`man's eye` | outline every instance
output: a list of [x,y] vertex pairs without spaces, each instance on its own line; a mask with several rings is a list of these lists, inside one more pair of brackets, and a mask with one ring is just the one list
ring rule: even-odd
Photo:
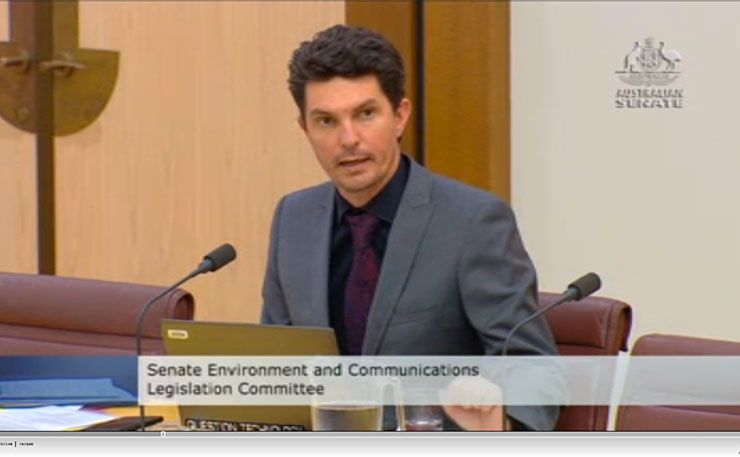
[[364,118],[370,118],[375,114],[375,110],[371,108],[369,108],[361,111],[361,116]]
[[321,126],[329,126],[333,125],[334,122],[332,118],[324,117],[323,118],[319,118],[317,119],[317,123]]

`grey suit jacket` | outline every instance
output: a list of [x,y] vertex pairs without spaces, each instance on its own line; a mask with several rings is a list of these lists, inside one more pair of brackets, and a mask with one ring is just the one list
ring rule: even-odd
[[[536,274],[521,241],[512,212],[506,203],[491,194],[434,174],[411,160],[408,181],[391,228],[374,299],[368,319],[363,353],[370,355],[471,355],[500,353],[505,336],[514,325],[536,311]],[[329,182],[285,196],[277,206],[273,222],[267,270],[263,290],[262,323],[329,327],[328,289],[334,186]],[[553,338],[543,318],[521,328],[510,342],[509,354],[557,354]],[[551,430],[557,418],[557,407],[512,407],[507,414],[534,429]]]

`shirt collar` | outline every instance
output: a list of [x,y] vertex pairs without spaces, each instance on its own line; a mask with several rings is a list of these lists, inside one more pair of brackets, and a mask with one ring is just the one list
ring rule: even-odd
[[392,223],[405,188],[408,177],[410,167],[408,158],[402,154],[399,166],[394,175],[378,195],[375,196],[368,204],[361,208],[355,208],[348,202],[335,189],[335,220],[336,224],[340,224],[346,212],[352,210],[363,210],[390,224]]

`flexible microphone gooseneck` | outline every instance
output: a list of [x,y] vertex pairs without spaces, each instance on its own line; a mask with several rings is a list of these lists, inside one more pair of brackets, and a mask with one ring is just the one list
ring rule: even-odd
[[501,355],[506,356],[508,352],[510,341],[512,337],[522,326],[548,311],[556,306],[566,302],[580,300],[592,294],[601,287],[601,281],[598,275],[594,273],[588,273],[569,284],[567,289],[563,293],[555,302],[539,310],[518,323],[511,330],[506,337]]
[[[146,304],[141,310],[138,317],[136,331],[136,349],[137,357],[142,355],[141,340],[142,330],[145,316],[153,305],[157,301],[171,292],[184,283],[201,274],[208,272],[215,272],[232,261],[236,258],[236,252],[234,248],[231,244],[226,243],[215,249],[205,256],[197,268],[190,273],[185,277],[150,300]],[[145,427],[145,422],[144,405],[139,405],[140,419],[140,430],[143,431]]]

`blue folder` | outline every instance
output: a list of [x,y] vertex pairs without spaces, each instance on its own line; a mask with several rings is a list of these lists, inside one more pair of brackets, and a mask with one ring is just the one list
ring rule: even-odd
[[0,358],[0,407],[38,406],[49,405],[83,405],[96,406],[133,405],[137,404],[136,388],[137,376],[137,358],[133,356],[35,356],[26,357],[13,356]]
[[111,378],[92,378],[74,379],[66,378],[64,379],[47,379],[0,381],[0,407],[40,406],[45,405],[80,405],[95,406],[137,404],[137,398],[129,392],[115,385]]

